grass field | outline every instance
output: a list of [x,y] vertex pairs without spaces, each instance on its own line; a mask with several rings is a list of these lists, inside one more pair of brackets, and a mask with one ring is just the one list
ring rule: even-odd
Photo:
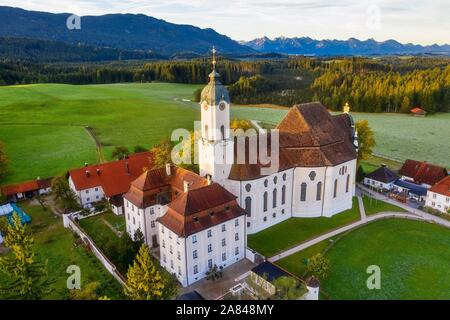
[[353,205],[352,209],[345,211],[330,218],[323,217],[317,218],[292,218],[252,235],[248,235],[248,246],[267,257],[270,257],[293,246],[301,243],[314,237],[350,223],[360,219],[359,207],[356,196],[353,200]]
[[[0,140],[6,143],[7,152],[12,161],[9,174],[2,184],[56,175],[69,168],[82,166],[85,162],[92,163],[97,161],[96,146],[84,127],[89,126],[93,128],[101,144],[106,159],[111,159],[111,152],[114,146],[125,145],[131,149],[137,145],[151,147],[163,137],[168,137],[175,128],[193,129],[193,120],[198,120],[200,115],[198,104],[189,101],[198,85],[152,83],[150,84],[124,84],[76,86],[70,85],[52,84],[0,87]],[[450,166],[450,114],[442,114],[419,118],[396,114],[362,114],[354,113],[355,120],[368,119],[375,132],[377,142],[376,153],[386,157],[400,159],[413,158]],[[260,120],[265,123],[275,124],[286,114],[287,109],[236,106],[232,108],[232,117]]]
[[10,173],[3,183],[15,182],[42,177],[53,176],[66,169],[81,166],[86,162],[91,163],[96,162],[95,143],[83,127],[87,126],[93,127],[103,147],[105,158],[110,159],[113,146],[125,145],[132,150],[134,146],[139,145],[149,148],[165,137],[169,137],[173,130],[179,128],[193,129],[193,121],[199,118],[199,111],[194,103],[183,101],[192,98],[193,91],[199,86],[187,85],[155,83],[151,84],[127,84],[74,86],[70,85],[48,84],[4,87],[0,87],[0,140],[6,143],[7,152],[12,162]]
[[382,212],[405,212],[405,210],[399,207],[386,202],[364,196],[363,197],[363,202],[365,210],[365,212],[367,216],[375,214]]
[[[375,222],[355,230],[347,234],[330,246],[329,242],[325,241],[288,257],[278,262],[282,267],[299,276],[304,276],[306,271],[305,259],[309,258],[316,253],[326,251],[325,256],[330,260],[331,268],[329,277],[323,281],[321,288],[327,297],[334,299],[359,299],[363,300],[386,299],[394,300],[401,299],[448,299],[450,295],[450,275],[448,268],[450,261],[450,235],[447,229],[436,225],[426,223],[400,219],[389,219]],[[378,265],[381,270],[381,290],[367,290],[366,282],[369,275],[366,271],[369,265]]]
[[74,246],[74,235],[68,230],[63,227],[61,218],[57,218],[48,210],[44,211],[40,205],[33,205],[20,203],[21,208],[32,218],[31,226],[35,242],[35,250],[43,260],[48,260],[49,277],[52,282],[51,291],[45,298],[48,299],[69,299],[69,291],[66,284],[69,274],[65,272],[70,265],[76,265],[80,267],[81,271],[81,281],[82,287],[87,284],[94,281],[100,283],[99,295],[106,295],[111,298],[117,299],[122,297],[122,289],[118,282],[106,271],[94,255],[86,250],[83,246]]
[[[323,288],[334,299],[448,299],[450,295],[450,273],[448,269],[450,262],[450,235],[447,228],[420,222],[401,220],[382,220],[352,232],[336,243],[327,254],[332,266],[329,279],[325,281]],[[382,279],[381,290],[368,290],[366,284],[367,277],[366,268],[371,265],[380,266]]]

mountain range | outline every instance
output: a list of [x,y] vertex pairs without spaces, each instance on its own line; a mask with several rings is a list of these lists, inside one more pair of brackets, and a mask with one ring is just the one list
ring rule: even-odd
[[126,50],[151,50],[164,55],[168,55],[183,52],[189,52],[203,55],[209,52],[213,44],[221,53],[242,54],[254,53],[254,50],[218,33],[212,29],[203,29],[189,25],[178,25],[148,16],[140,14],[113,14],[98,16],[81,16],[81,30],[68,30],[67,25],[67,19],[72,15],[68,13],[56,14],[24,10],[19,8],[0,6],[0,37],[17,37],[59,41],[74,44],[81,44],[100,47],[108,47]]
[[[252,40],[238,42],[209,28],[203,29],[194,26],[175,24],[141,14],[111,14],[99,16],[81,16],[81,30],[68,30],[66,21],[72,15],[68,13],[57,14],[33,11],[10,7],[0,6],[0,41],[4,47],[0,49],[0,57],[10,56],[27,57],[38,60],[43,52],[49,61],[87,61],[133,59],[184,58],[203,56],[209,53],[213,44],[222,55],[237,56],[245,58],[294,54],[322,56],[341,55],[405,55],[428,54],[450,54],[450,45],[437,45],[425,46],[410,44],[402,44],[394,40],[380,42],[370,39],[363,41],[353,38],[346,40],[317,40],[306,37],[287,38],[283,37],[272,39],[265,37]],[[51,51],[59,51],[52,55]]]
[[363,41],[353,38],[346,40],[317,40],[306,37],[295,37],[293,38],[279,37],[272,40],[266,37],[255,39],[251,41],[241,41],[240,43],[260,52],[269,52],[289,54],[315,55],[319,56],[336,55],[384,55],[427,54],[450,54],[450,45],[438,45],[424,46],[412,44],[402,44],[394,40],[389,40],[381,42],[370,39]]

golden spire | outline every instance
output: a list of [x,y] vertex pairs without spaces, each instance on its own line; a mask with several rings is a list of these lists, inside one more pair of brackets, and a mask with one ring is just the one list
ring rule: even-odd
[[213,46],[212,51],[212,58],[213,70],[215,70],[216,62],[216,52],[217,52],[215,48],[215,46]]

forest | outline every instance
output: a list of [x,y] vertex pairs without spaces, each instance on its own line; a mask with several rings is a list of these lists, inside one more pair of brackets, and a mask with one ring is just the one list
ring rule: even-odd
[[[331,109],[340,109],[345,102],[350,102],[353,111],[370,112],[407,112],[418,105],[429,113],[450,111],[450,57],[395,57],[313,58],[296,56],[282,59],[241,60],[228,58],[220,60],[217,67],[224,84],[228,86],[234,104],[274,104],[288,107],[294,104],[317,100]],[[127,82],[149,82],[153,81],[198,84],[207,83],[211,67],[209,59],[142,61],[132,60],[109,62],[59,63],[39,63],[13,59],[0,59],[0,85],[40,83],[95,84]],[[199,91],[193,95],[198,99]]]

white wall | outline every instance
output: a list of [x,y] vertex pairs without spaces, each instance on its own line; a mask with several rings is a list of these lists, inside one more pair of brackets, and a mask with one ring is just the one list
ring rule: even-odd
[[364,179],[364,184],[369,187],[379,189],[384,189],[391,190],[393,187],[393,182],[389,183],[386,183],[382,182],[366,177]]
[[[126,199],[124,199],[124,208],[125,212],[126,230],[132,239],[139,228],[145,238],[145,243],[151,248],[157,246],[159,243],[159,237],[158,228],[156,220],[158,218],[165,214],[167,210],[167,206],[156,205],[148,207],[144,209],[139,208],[132,203]],[[156,236],[156,243],[154,241],[153,236]]]
[[[212,265],[225,268],[242,259],[245,257],[245,216],[241,216],[197,233],[186,238],[180,238],[170,230],[159,224],[159,236],[161,240],[160,246],[161,260],[161,265],[169,272],[176,275],[178,279],[183,286],[189,285],[205,277],[206,272],[210,270],[208,264],[211,259]],[[226,231],[222,233],[222,225],[225,225]],[[238,235],[238,241],[234,240],[236,232]],[[211,237],[208,237],[208,230],[211,230]],[[222,246],[222,239],[225,239],[225,246]],[[194,258],[194,249],[197,253],[197,258]],[[208,252],[209,245],[211,245],[212,251]],[[235,254],[235,248],[238,248],[238,255]],[[222,257],[223,252],[226,256],[224,261]],[[197,265],[197,274],[193,271]],[[238,226],[235,225],[237,219],[238,221]],[[192,241],[196,236],[196,242]]]
[[429,191],[427,193],[426,199],[425,206],[429,207],[444,213],[448,213],[448,211],[450,207],[450,197],[437,193]]
[[98,186],[78,191],[76,189],[72,179],[69,176],[69,185],[78,198],[80,204],[84,207],[85,207],[89,204],[90,204],[101,201],[101,200],[105,199],[105,195],[101,186]]

